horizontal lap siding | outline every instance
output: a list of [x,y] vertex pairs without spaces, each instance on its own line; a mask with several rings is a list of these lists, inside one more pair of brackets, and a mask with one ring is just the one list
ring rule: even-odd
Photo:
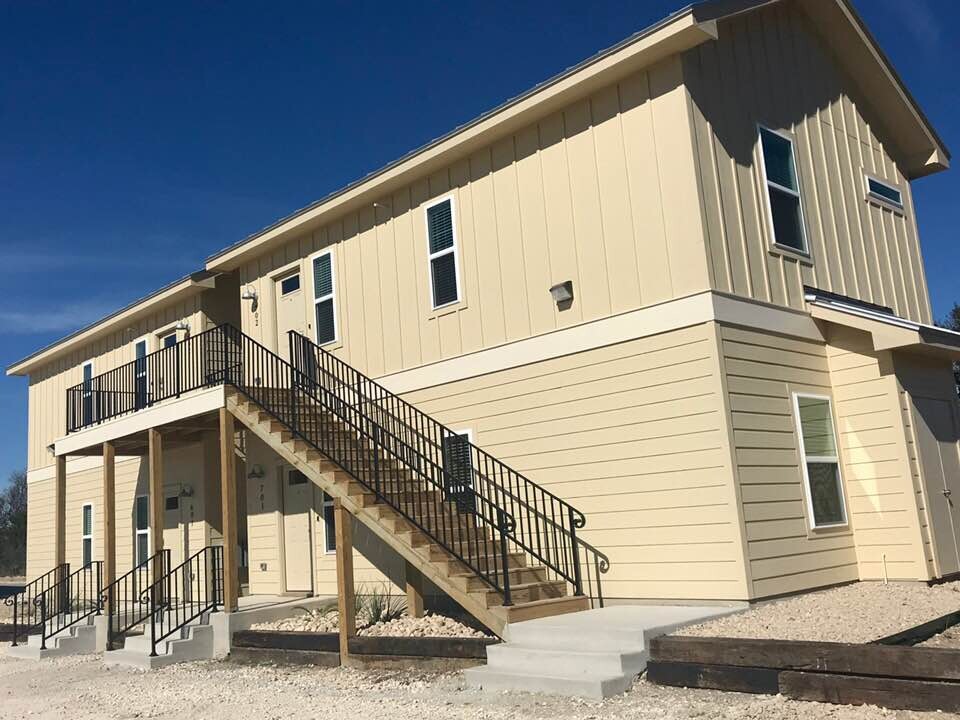
[[804,483],[793,412],[791,392],[798,391],[829,395],[832,387],[824,345],[745,329],[721,326],[720,339],[729,398],[731,424],[753,597],[760,598],[856,579],[857,567],[853,536],[849,531],[811,537],[807,529]]
[[701,325],[412,392],[405,398],[453,429],[472,429],[477,445],[582,511],[588,520],[581,536],[610,556],[611,569],[602,582],[607,597],[732,599],[745,597],[739,532],[725,434],[721,429],[720,389],[713,332]]
[[899,394],[894,375],[881,375],[880,362],[867,334],[832,325],[827,347],[848,497],[850,518],[854,528],[861,579],[925,579],[929,576],[919,521],[916,490],[910,467]]
[[[684,54],[685,79],[692,98],[697,157],[712,283],[717,289],[803,310],[805,284],[892,307],[899,315],[923,322],[932,321],[909,186],[894,160],[895,151],[880,141],[881,130],[873,124],[868,104],[856,95],[854,82],[847,77],[796,3],[777,3],[720,23],[719,40],[702,44]],[[771,246],[756,127],[758,123],[793,134],[810,259],[775,251]],[[900,214],[865,199],[864,171],[902,188],[905,210]]]

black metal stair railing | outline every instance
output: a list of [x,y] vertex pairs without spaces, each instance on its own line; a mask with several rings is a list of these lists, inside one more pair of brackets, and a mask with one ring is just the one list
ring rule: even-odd
[[215,611],[222,605],[223,589],[223,546],[211,546],[205,547],[174,568],[169,569],[140,591],[139,602],[146,610],[143,614],[141,622],[150,634],[151,656],[157,656],[157,645],[174,636],[195,620]]
[[[12,608],[13,633],[12,646],[17,646],[19,638],[33,633],[40,628],[42,622],[40,612],[40,608],[36,601],[40,597],[47,593],[55,586],[60,586],[63,579],[70,575],[70,565],[65,563],[56,566],[30,582],[19,592],[4,599],[4,605]],[[60,607],[63,603],[63,596],[56,605]]]
[[[508,536],[512,546],[545,566],[552,577],[569,583],[575,595],[588,595],[603,604],[601,577],[609,568],[609,558],[578,537],[577,531],[585,526],[585,516],[568,503],[521,474],[363,374],[302,335],[291,331],[289,337],[291,362],[298,373],[292,397],[315,401],[324,412],[293,415],[295,433],[313,442],[361,480],[375,478],[380,457],[391,458],[433,486],[442,488],[444,495],[462,507],[481,503],[507,515],[514,520]],[[369,441],[369,456],[361,462],[349,455],[338,461],[342,449],[326,427],[330,416],[338,418],[343,425]]]
[[101,591],[100,604],[107,617],[107,650],[114,650],[117,641],[133,628],[143,624],[150,616],[152,609],[150,605],[140,602],[141,593],[152,585],[155,579],[167,578],[167,585],[160,597],[170,597],[170,549],[165,549],[155,553],[121,576]]
[[54,584],[36,596],[33,602],[37,608],[41,641],[41,649],[46,649],[47,640],[87,618],[100,613],[100,605],[99,601],[102,582],[102,561],[93,561],[72,572],[67,572]]

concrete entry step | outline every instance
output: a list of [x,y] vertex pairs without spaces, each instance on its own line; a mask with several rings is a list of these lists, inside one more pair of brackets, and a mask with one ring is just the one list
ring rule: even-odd
[[602,608],[510,624],[504,633],[507,643],[488,647],[488,665],[464,671],[468,685],[494,691],[511,690],[601,699],[625,692],[647,665],[649,641],[654,637],[669,633],[682,626],[697,623],[737,611],[737,607],[711,606],[632,605]]

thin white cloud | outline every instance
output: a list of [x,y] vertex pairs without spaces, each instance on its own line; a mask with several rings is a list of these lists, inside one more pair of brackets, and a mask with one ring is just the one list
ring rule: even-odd
[[902,0],[884,0],[884,6],[899,20],[899,26],[912,36],[920,48],[928,51],[939,46],[943,35],[943,22],[938,17],[929,0],[911,0],[907,3]]
[[56,307],[38,308],[27,310],[0,308],[0,327],[6,335],[29,335],[55,333],[66,333],[80,328],[118,309],[118,304],[103,302],[86,302],[84,303],[71,303]]

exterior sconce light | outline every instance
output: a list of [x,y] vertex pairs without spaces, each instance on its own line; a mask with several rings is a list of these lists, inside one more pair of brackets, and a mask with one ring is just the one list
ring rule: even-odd
[[182,488],[180,492],[180,496],[185,498],[189,498],[193,496],[194,491],[192,486],[186,483]]
[[258,294],[256,289],[252,286],[246,286],[241,292],[241,300],[251,300],[251,311],[256,313],[258,306]]
[[175,325],[174,330],[180,332],[189,333],[190,329],[189,322],[185,320],[181,320]]
[[574,297],[572,279],[555,285],[550,288],[551,295],[558,308],[562,310],[569,308],[572,304]]
[[254,464],[248,473],[248,479],[263,479],[264,475],[263,467],[258,464]]

